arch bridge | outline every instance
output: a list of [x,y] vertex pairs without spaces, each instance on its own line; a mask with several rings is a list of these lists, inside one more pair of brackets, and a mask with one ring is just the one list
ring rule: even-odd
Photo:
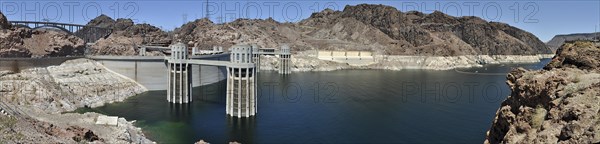
[[50,22],[28,21],[9,21],[14,26],[26,26],[32,29],[32,30],[44,28],[54,28],[63,31],[67,33],[78,37],[82,39],[87,43],[93,43],[100,39],[108,36],[112,33],[112,29],[92,26],[81,25],[77,24],[63,23]]

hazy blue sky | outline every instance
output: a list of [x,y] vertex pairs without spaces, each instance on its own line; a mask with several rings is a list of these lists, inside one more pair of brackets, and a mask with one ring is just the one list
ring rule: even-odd
[[[272,17],[279,22],[295,22],[308,17],[314,12],[322,10],[327,7],[336,10],[343,10],[345,5],[354,5],[363,3],[391,5],[404,12],[414,10],[430,13],[434,10],[438,10],[454,16],[468,16],[472,15],[484,18],[489,21],[501,21],[533,33],[543,41],[547,41],[557,34],[592,32],[599,30],[600,16],[600,0],[575,0],[563,1],[555,0],[543,1],[539,0],[527,1],[523,0],[507,1],[410,1],[385,0],[381,1],[357,0],[311,0],[307,1],[293,0],[209,0],[208,4],[210,17],[215,22],[226,22],[236,18],[265,18]],[[140,23],[148,23],[169,30],[180,26],[185,22],[192,21],[206,16],[207,2],[203,0],[192,1],[188,0],[129,0],[94,1],[90,0],[77,1],[35,0],[0,0],[0,10],[11,20],[20,20],[41,21],[45,19],[51,21],[83,24],[102,13],[114,18],[131,18]]]

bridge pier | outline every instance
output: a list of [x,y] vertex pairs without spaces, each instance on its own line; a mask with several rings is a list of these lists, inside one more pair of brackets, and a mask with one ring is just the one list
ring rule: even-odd
[[188,57],[188,50],[186,45],[182,43],[178,43],[170,45],[171,51],[171,55],[168,60],[168,81],[167,96],[167,100],[172,103],[188,103],[192,101],[192,95],[191,66],[185,61]]
[[247,117],[254,116],[257,112],[257,106],[256,97],[257,93],[256,88],[256,68],[253,62],[253,52],[252,46],[246,45],[237,45],[232,47],[230,58],[232,64],[227,66],[227,89],[226,108],[226,112],[229,116],[241,118],[242,117]]
[[146,50],[147,52],[146,47],[145,45],[144,45],[140,47],[139,52],[139,56],[145,56],[146,54]]
[[279,57],[279,74],[290,74],[291,72],[291,62],[290,60],[291,56],[290,49],[288,45],[283,45],[280,50]]

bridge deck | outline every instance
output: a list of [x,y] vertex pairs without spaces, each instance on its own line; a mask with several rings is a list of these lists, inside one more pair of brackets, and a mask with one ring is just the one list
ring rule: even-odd
[[13,25],[20,25],[29,27],[35,30],[35,29],[44,28],[48,28],[50,27],[59,29],[69,34],[74,35],[84,40],[86,43],[91,42],[95,42],[100,39],[108,36],[112,33],[112,29],[94,26],[90,26],[77,24],[62,23],[50,22],[28,21],[8,21]]

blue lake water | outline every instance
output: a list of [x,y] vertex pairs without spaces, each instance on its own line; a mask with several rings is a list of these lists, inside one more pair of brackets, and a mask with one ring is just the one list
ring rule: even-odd
[[390,71],[386,70],[346,70],[327,72],[310,72],[294,73],[284,76],[274,72],[260,72],[258,80],[259,89],[258,104],[258,112],[255,117],[240,119],[228,117],[225,113],[225,81],[194,89],[194,101],[190,104],[171,104],[166,101],[166,91],[150,91],[131,98],[123,102],[110,104],[95,109],[81,109],[77,112],[92,111],[138,121],[137,126],[141,127],[151,139],[160,143],[192,143],[202,139],[212,143],[223,143],[234,141],[245,143],[457,143],[482,143],[500,104],[510,93],[506,83],[506,74],[514,67],[524,67],[530,69],[540,69],[550,60],[546,59],[540,63],[532,64],[488,65],[484,67],[443,71],[415,70]]

